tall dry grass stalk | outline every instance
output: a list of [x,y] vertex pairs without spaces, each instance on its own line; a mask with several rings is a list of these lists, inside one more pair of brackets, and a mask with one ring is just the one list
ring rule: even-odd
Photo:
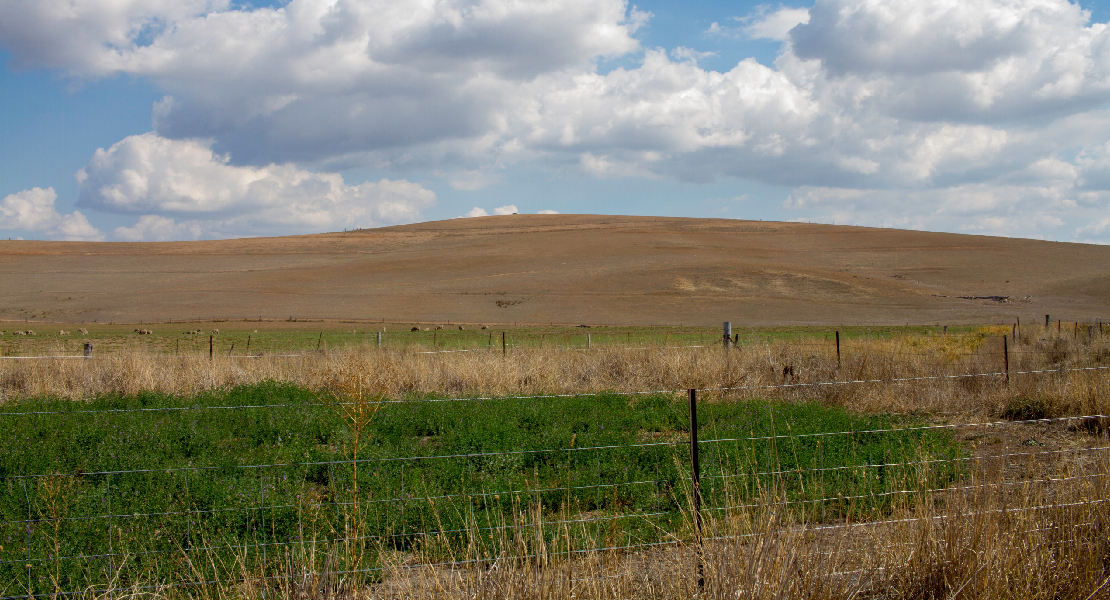
[[748,388],[716,393],[716,397],[753,395],[819,401],[860,411],[905,412],[962,418],[997,417],[1016,406],[1026,406],[1027,416],[1056,416],[1110,412],[1105,371],[1067,372],[1068,368],[1110,366],[1110,337],[1059,335],[1054,328],[1040,329],[1009,344],[1010,372],[1066,369],[1056,374],[1012,375],[1007,385],[1002,376],[760,389],[765,386],[1002,372],[1002,336],[1009,328],[997,327],[957,336],[909,336],[886,339],[844,341],[839,365],[833,342],[817,340],[787,341],[732,348],[598,348],[588,351],[552,348],[461,352],[435,354],[361,347],[297,356],[241,357],[153,354],[138,350],[83,359],[0,360],[0,400],[46,396],[79,399],[106,394],[132,394],[149,391],[188,395],[267,380],[286,382],[312,389],[324,389],[341,369],[355,368],[365,375],[367,389],[396,398],[414,394],[436,394],[462,397],[662,390]]

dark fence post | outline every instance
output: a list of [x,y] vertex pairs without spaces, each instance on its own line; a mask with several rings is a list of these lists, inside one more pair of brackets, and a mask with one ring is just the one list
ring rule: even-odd
[[836,331],[835,334],[836,348],[836,352],[838,364],[838,369],[841,365],[841,361],[840,340],[839,331]]
[[508,353],[507,352],[506,334],[503,330],[502,335],[502,341],[503,355]]
[[730,345],[732,336],[731,333],[731,322],[723,322],[723,346],[726,350]]
[[1045,328],[1048,329],[1050,325],[1050,315],[1046,313],[1045,318]]
[[704,588],[704,569],[702,557],[702,520],[701,513],[700,464],[697,432],[698,426],[696,389],[689,389],[690,431],[690,443],[692,494],[696,542],[697,546],[696,553],[696,575],[699,595]]
[[1007,340],[1006,336],[1003,336],[1003,346],[1004,364],[1005,378],[1007,385],[1009,381],[1009,371],[1008,348]]
[[214,352],[214,335],[210,335],[210,360],[214,359],[213,358]]
[[92,356],[94,344],[87,342],[84,345],[84,357],[88,358]]

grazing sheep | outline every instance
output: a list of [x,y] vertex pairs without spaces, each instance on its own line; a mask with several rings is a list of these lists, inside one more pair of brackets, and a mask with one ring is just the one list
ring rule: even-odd
[[64,336],[69,335],[69,332],[68,332],[64,330],[60,330],[59,332],[59,336]]
[[219,329],[213,329],[212,332],[212,334],[220,334]]
[[79,330],[78,328],[78,332],[83,335],[87,335],[88,334],[88,330],[85,328],[80,328]]
[[458,330],[463,331],[464,329],[464,328],[461,324],[459,327],[458,325]]
[[415,332],[420,331],[420,328],[415,326],[413,327],[412,327],[410,331]]
[[25,332],[21,331],[14,331],[13,334],[16,335],[21,336],[25,335]]
[[26,330],[24,333],[29,336],[34,336],[37,334],[32,330]]

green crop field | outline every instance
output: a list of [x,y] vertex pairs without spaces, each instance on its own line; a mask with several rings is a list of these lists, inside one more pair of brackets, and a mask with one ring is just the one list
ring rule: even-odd
[[[502,350],[502,335],[508,349],[519,348],[656,347],[720,344],[721,327],[631,327],[536,325],[413,324],[292,320],[288,321],[223,321],[186,323],[96,324],[7,323],[0,326],[0,356],[80,355],[86,342],[94,343],[96,354],[138,350],[164,354],[206,355],[210,352],[236,356],[278,354],[377,346],[379,332],[383,348],[425,350]],[[976,328],[968,326],[949,327],[931,326],[767,327],[736,327],[732,330],[740,346],[778,342],[832,346],[837,330],[843,343],[894,337],[968,333]],[[15,331],[35,331],[35,336],[15,335]],[[150,330],[151,334],[141,334],[136,330]]]
[[[568,550],[668,541],[689,536],[689,412],[685,396],[607,394],[555,397],[458,400],[424,397],[364,406],[377,411],[356,442],[348,410],[331,396],[273,382],[186,397],[151,394],[94,398],[85,402],[33,398],[0,406],[0,596],[102,587],[115,572],[116,585],[207,581],[280,570],[293,561],[310,569],[365,570],[370,580],[388,552],[421,552],[426,560],[495,556],[522,528]],[[706,514],[734,514],[770,496],[789,501],[798,519],[826,521],[882,516],[917,491],[949,484],[962,451],[943,430],[910,429],[917,421],[885,415],[860,416],[835,407],[750,400],[699,403],[703,495]],[[924,480],[921,460],[942,459]],[[344,564],[322,564],[340,555]]]

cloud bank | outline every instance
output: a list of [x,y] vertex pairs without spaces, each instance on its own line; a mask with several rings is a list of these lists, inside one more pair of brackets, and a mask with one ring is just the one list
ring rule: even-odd
[[78,172],[79,206],[111,213],[142,215],[134,227],[116,228],[114,238],[129,240],[197,239],[203,235],[218,237],[283,234],[369,227],[418,220],[422,209],[435,203],[435,194],[417,184],[402,180],[385,180],[348,186],[338,174],[308,172],[287,164],[258,167],[230,165],[228,157],[215,154],[207,144],[193,140],[170,140],[151,133],[126,138],[106,150],[97,150],[86,168]]
[[[126,139],[95,154],[82,175],[79,204],[82,209],[138,215],[140,221],[113,234],[133,238],[280,233],[305,224],[322,228],[405,221],[435,200],[432,192],[402,179],[349,186],[333,172],[340,169],[435,170],[457,189],[478,190],[518,163],[573,170],[589,177],[645,177],[697,182],[734,178],[791,187],[783,207],[811,220],[1034,236],[1053,229],[1078,240],[1110,241],[1106,218],[1110,203],[1110,29],[1067,0],[986,0],[979,2],[867,0],[818,0],[813,6],[743,15],[706,33],[780,39],[781,51],[771,67],[747,58],[724,73],[701,68],[696,49],[642,48],[634,34],[651,17],[619,0],[437,2],[328,0],[293,0],[281,8],[241,8],[226,1],[91,0],[74,9],[68,0],[13,0],[0,7],[0,41],[11,51],[15,68],[49,68],[83,79],[125,74],[149,79],[167,94],[154,108],[154,133]],[[638,66],[599,72],[599,59],[639,55]]]

